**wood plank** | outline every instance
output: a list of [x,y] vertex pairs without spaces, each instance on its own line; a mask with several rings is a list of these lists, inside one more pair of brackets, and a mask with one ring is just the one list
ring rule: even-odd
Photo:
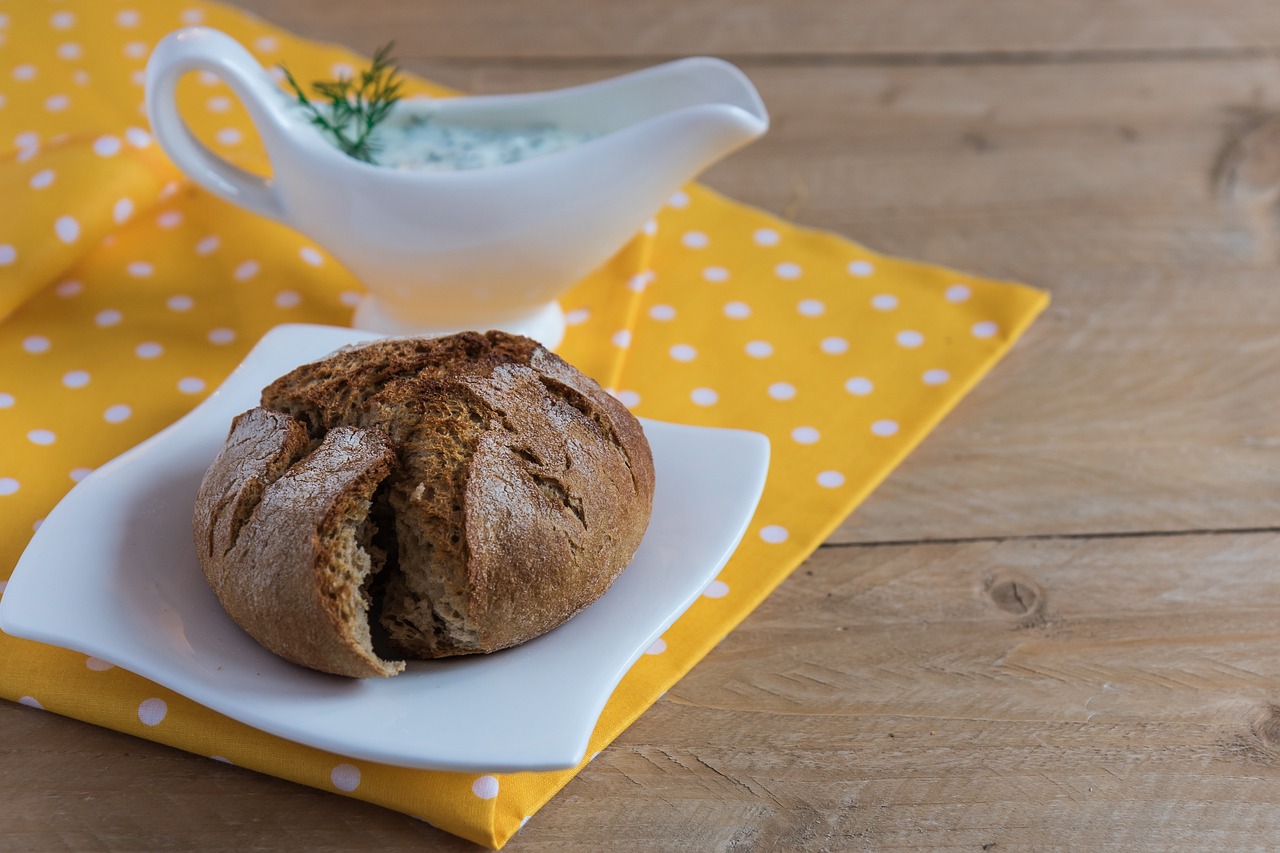
[[1232,0],[1228,4],[1195,0],[1141,0],[1119,4],[1108,0],[1045,0],[1033,4],[1012,0],[842,0],[793,0],[789,3],[664,0],[649,3],[499,0],[483,3],[389,0],[370,6],[338,0],[313,0],[301,9],[296,0],[238,0],[237,4],[309,37],[348,44],[367,53],[394,36],[402,56],[413,58],[483,59],[512,58],[662,57],[704,53],[733,56],[905,56],[1042,53],[1053,57],[1081,52],[1218,51],[1269,49],[1280,45],[1280,23],[1269,0]]
[[[1072,847],[1144,851],[1213,844],[1220,849],[1267,849],[1280,830],[1280,595],[1271,570],[1280,535],[1261,534],[824,548],[521,831],[508,849],[515,851],[746,849],[1040,849],[1071,838]],[[151,849],[341,849],[357,837],[384,850],[469,849],[416,820],[16,706],[0,704],[0,801],[7,802],[5,843],[30,839],[43,849]]]

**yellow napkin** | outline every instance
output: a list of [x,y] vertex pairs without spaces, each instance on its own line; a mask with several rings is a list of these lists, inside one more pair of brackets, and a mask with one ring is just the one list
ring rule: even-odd
[[[139,0],[127,5],[84,1],[0,6],[0,403],[0,568],[5,580],[36,525],[78,478],[180,417],[221,381],[263,332],[280,322],[348,323],[361,285],[307,239],[215,200],[183,180],[146,133],[141,72],[150,49],[165,32],[198,22],[224,30],[250,47],[266,66],[285,60],[301,80],[331,76],[335,66],[362,67],[365,61],[343,49],[307,43],[243,13],[213,4]],[[635,241],[564,300],[571,326],[561,353],[596,377],[639,414],[668,421],[758,429],[773,440],[773,460],[766,492],[741,548],[705,594],[628,673],[605,708],[587,755],[603,749],[778,585],[997,361],[1048,302],[1040,291],[875,254],[838,236],[801,229],[693,185],[678,193]],[[498,848],[577,771],[499,775],[414,771],[352,760],[280,740],[222,717],[139,677],[80,654],[0,636],[0,696],[406,812],[481,844]],[[250,122],[223,84],[197,74],[180,87],[183,110],[196,132],[224,156],[250,169],[267,168]],[[415,92],[443,92],[417,80]]]

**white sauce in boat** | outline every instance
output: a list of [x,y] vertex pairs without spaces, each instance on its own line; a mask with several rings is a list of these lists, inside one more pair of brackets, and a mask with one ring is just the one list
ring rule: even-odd
[[528,124],[499,127],[466,124],[440,118],[432,104],[426,103],[402,102],[373,133],[375,162],[380,165],[411,170],[450,171],[476,169],[517,162],[579,145],[600,134],[568,130],[549,123]]

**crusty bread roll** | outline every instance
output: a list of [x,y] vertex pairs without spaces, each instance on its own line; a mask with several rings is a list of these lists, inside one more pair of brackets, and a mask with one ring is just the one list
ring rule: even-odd
[[388,339],[339,352],[279,378],[264,390],[260,406],[239,416],[198,491],[193,531],[204,574],[230,616],[263,645],[292,662],[332,673],[351,676],[391,675],[404,669],[404,658],[425,659],[495,651],[527,641],[563,623],[603,594],[634,555],[651,514],[655,472],[649,447],[635,417],[590,379],[528,338],[490,331],[429,339]]

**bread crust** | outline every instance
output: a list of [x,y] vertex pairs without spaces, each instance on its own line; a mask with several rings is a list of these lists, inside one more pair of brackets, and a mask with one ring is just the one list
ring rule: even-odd
[[263,390],[262,406],[236,419],[223,451],[206,476],[197,505],[196,538],[206,576],[231,616],[270,649],[302,665],[346,675],[388,675],[404,666],[398,658],[434,658],[495,651],[527,641],[561,624],[602,595],[630,561],[646,529],[652,508],[654,472],[650,449],[636,418],[594,382],[530,339],[493,331],[427,339],[391,339],[345,350],[286,374]]

